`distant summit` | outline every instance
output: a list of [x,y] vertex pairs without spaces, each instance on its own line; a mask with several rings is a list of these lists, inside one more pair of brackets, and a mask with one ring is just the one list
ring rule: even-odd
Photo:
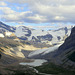
[[18,38],[22,40],[26,40],[30,41],[34,44],[35,43],[43,43],[51,45],[48,43],[52,43],[52,45],[55,45],[59,43],[60,42],[65,40],[65,37],[69,36],[71,31],[71,28],[73,27],[67,27],[69,26],[64,27],[54,30],[46,30],[48,31],[42,30],[37,30],[39,29],[35,30],[37,29],[32,29],[22,25],[22,26],[13,27],[5,24],[1,22],[0,23],[0,33],[5,34],[3,33],[8,31],[14,33]]

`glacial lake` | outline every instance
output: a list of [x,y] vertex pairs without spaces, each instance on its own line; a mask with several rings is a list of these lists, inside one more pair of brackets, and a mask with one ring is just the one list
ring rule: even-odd
[[39,66],[46,62],[47,62],[47,60],[41,59],[36,59],[32,62],[25,62],[27,63],[23,62],[19,63],[20,65],[24,65],[35,66],[33,67],[38,66]]

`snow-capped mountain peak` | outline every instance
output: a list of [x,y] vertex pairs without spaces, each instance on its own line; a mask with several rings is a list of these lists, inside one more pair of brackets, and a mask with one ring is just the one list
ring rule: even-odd
[[61,42],[64,38],[65,36],[69,36],[71,31],[71,27],[66,27],[60,28],[56,30],[47,30],[49,31],[41,30],[36,29],[38,30],[34,29],[36,30],[34,30],[25,26],[22,25],[17,27],[12,27],[5,24],[1,22],[0,23],[0,33],[4,34],[4,32],[7,32],[6,36],[7,35],[9,35],[8,31],[9,32],[11,32],[15,34],[18,38],[22,40],[26,40],[36,42],[44,43],[49,44],[49,43],[53,45],[59,43],[57,42]]

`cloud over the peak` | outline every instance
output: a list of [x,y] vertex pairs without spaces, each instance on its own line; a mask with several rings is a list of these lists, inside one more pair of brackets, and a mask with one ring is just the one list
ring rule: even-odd
[[[75,12],[75,0],[70,1],[72,0],[1,0],[0,1],[4,1],[4,3],[7,1],[8,3],[9,1],[10,6],[6,7],[0,7],[0,11],[4,12],[3,13],[2,17],[1,18],[6,21],[13,22],[11,21],[16,22],[20,22],[35,23],[60,23],[58,22],[65,23],[75,23],[74,18],[75,20],[75,14],[74,16]],[[11,3],[14,9],[14,5],[12,4],[16,4],[16,8],[19,10],[22,10],[20,9],[21,7],[23,11],[19,12],[15,9],[14,11],[11,7]],[[26,5],[27,9],[23,7],[20,6],[22,5]],[[0,6],[3,5],[4,5],[4,4],[0,4]]]
[[0,6],[6,6],[7,4],[5,2],[1,1],[0,4]]

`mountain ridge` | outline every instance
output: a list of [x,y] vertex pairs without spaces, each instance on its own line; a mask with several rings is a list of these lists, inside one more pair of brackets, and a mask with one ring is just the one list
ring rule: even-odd
[[[0,23],[0,30],[3,35],[4,33],[4,32],[8,31],[14,33],[19,39],[24,40],[33,41],[33,43],[38,43],[36,42],[41,43],[49,44],[50,42],[50,46],[52,42],[52,45],[57,44],[57,42],[59,42],[63,40],[63,39],[66,35],[69,36],[71,31],[71,29],[72,27],[67,28],[69,27],[65,27],[55,30],[49,30],[51,31],[47,30],[49,31],[41,30],[34,30],[25,26],[21,26],[15,27],[9,26],[1,22]],[[49,39],[48,37],[49,34]]]

